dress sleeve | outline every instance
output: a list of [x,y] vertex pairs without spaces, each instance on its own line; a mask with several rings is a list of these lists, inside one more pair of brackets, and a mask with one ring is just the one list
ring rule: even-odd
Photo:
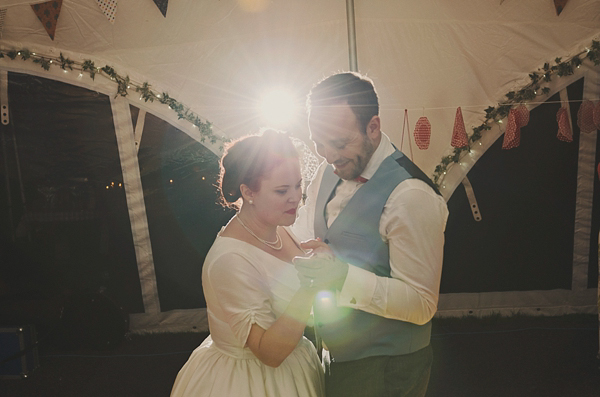
[[265,277],[259,266],[240,254],[230,252],[219,257],[212,265],[207,275],[211,286],[214,291],[218,303],[224,315],[224,319],[229,325],[233,333],[243,347],[246,343],[252,324],[256,324],[264,329],[268,329],[276,319],[271,304],[270,290]]

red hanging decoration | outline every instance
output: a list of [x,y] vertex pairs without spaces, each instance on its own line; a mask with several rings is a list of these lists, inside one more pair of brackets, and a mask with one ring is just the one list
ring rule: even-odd
[[515,112],[516,122],[518,127],[521,128],[527,125],[529,121],[530,113],[526,106],[525,105],[521,105],[516,108],[515,107]]
[[503,142],[502,149],[511,149],[520,146],[520,128],[517,122],[517,112],[514,108],[510,109],[505,133]]
[[594,132],[597,128],[594,122],[594,105],[590,100],[586,100],[581,103],[577,116],[577,124],[581,132],[588,133]]
[[557,138],[562,141],[569,142],[573,142],[573,135],[571,126],[566,108],[562,107],[557,112],[558,131]]
[[451,143],[452,146],[456,148],[460,148],[468,146],[468,139],[463,119],[461,107],[458,107],[456,113]]
[[424,150],[428,149],[430,142],[431,131],[431,127],[430,123],[427,118],[424,116],[419,118],[415,126],[414,135],[415,141],[420,150]]
[[34,12],[44,27],[51,39],[54,40],[55,31],[62,5],[62,0],[54,0],[32,5],[31,6]]

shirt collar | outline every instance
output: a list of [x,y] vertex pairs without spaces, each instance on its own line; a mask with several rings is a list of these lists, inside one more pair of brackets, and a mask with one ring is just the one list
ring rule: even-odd
[[395,149],[391,142],[389,138],[385,133],[381,132],[381,139],[379,144],[361,175],[359,175],[367,179],[371,179],[383,161],[390,155],[394,153]]

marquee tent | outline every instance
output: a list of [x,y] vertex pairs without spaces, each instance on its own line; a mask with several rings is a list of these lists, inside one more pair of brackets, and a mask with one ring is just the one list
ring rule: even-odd
[[[232,214],[215,205],[216,164],[224,142],[269,125],[289,131],[310,145],[303,104],[312,84],[338,70],[357,70],[372,78],[379,91],[383,132],[439,185],[450,209],[438,316],[452,316],[525,313],[549,315],[596,312],[598,299],[598,234],[600,222],[600,185],[596,169],[600,158],[600,42],[600,2],[592,0],[393,1],[389,0],[232,0],[210,1],[182,0],[66,0],[58,1],[0,0],[0,90],[2,149],[0,215],[3,258],[0,270],[0,294],[5,297],[33,293],[40,297],[95,291],[109,297],[128,315],[132,332],[203,330],[207,328],[200,276],[203,259],[217,231]],[[261,95],[274,88],[288,90],[296,107],[287,121],[266,121],[259,111]]]

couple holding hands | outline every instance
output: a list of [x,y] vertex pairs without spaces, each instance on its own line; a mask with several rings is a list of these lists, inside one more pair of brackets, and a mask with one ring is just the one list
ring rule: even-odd
[[[324,158],[307,190],[306,203],[299,208],[303,196],[300,154],[287,134],[269,129],[259,135],[246,136],[228,145],[223,156],[218,186],[222,204],[237,209],[237,213],[220,232],[208,253],[203,266],[202,285],[206,300],[210,334],[188,359],[176,379],[170,396],[265,396],[282,397],[345,396],[425,396],[432,362],[430,321],[437,309],[443,256],[444,230],[448,214],[446,202],[426,175],[395,147],[381,130],[377,93],[372,81],[356,72],[336,73],[315,84],[308,97],[310,137],[318,154]],[[307,324],[314,327],[320,351],[303,335]]]

